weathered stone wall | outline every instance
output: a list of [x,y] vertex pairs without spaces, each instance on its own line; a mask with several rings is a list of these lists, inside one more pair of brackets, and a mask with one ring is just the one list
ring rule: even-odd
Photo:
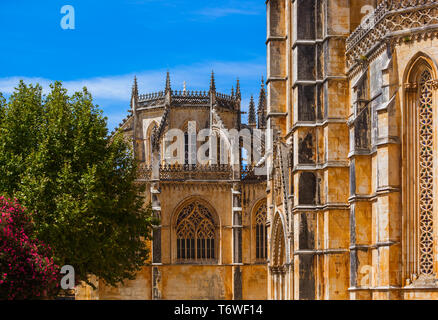
[[[371,55],[350,72],[351,121],[350,126],[350,275],[350,299],[435,299],[438,286],[412,284],[411,275],[406,271],[411,262],[406,257],[406,249],[411,247],[407,225],[412,224],[409,217],[411,204],[407,201],[404,184],[412,178],[406,175],[408,154],[407,133],[407,92],[404,84],[409,82],[406,77],[416,58],[422,56],[434,62],[438,58],[435,39],[409,38],[401,34],[386,44],[382,42]],[[359,118],[365,113],[369,116],[365,119]],[[436,64],[432,62],[432,68],[436,70]],[[408,29],[405,34],[411,34]],[[357,141],[367,141],[358,144]],[[360,102],[360,98],[367,102]]]

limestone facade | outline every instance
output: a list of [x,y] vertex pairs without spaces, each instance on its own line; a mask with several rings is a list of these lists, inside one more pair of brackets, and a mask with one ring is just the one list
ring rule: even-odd
[[[231,149],[221,149],[220,138],[211,149],[220,151],[215,158],[205,163],[199,163],[196,154],[192,163],[192,153],[198,151],[203,143],[197,135],[203,128],[221,134],[228,129],[245,129],[251,132],[262,125],[266,112],[266,97],[263,83],[260,91],[259,116],[257,117],[253,98],[251,102],[250,125],[241,124],[241,97],[239,81],[229,96],[216,92],[214,75],[212,74],[209,92],[172,91],[168,72],[165,91],[144,95],[139,94],[136,80],[133,87],[130,115],[119,125],[126,138],[133,143],[135,156],[139,161],[139,174],[137,182],[146,184],[145,204],[151,203],[154,213],[160,220],[160,225],[155,227],[151,244],[151,259],[135,279],[117,288],[108,288],[97,279],[98,290],[83,288],[76,294],[79,299],[267,299],[267,272],[266,175],[254,175],[254,163],[244,164],[242,149],[237,153],[238,161],[234,163],[230,159]],[[184,141],[184,155],[180,162],[169,164],[165,150],[170,144],[166,137],[169,131],[180,128]],[[224,164],[220,157],[222,153],[228,154]],[[195,132],[193,140],[190,133]],[[195,126],[192,132],[190,126]]]
[[437,275],[437,224],[438,210],[435,200],[437,196],[437,122],[438,2],[430,0],[355,0],[267,0],[268,25],[267,32],[268,70],[267,79],[268,101],[267,125],[276,131],[273,154],[266,159],[272,164],[267,187],[269,242],[268,299],[436,299],[438,294]]
[[[438,107],[438,3],[433,0],[267,0],[267,65],[266,94],[262,85],[258,111],[251,100],[248,125],[241,123],[239,85],[229,96],[216,93],[213,79],[208,93],[173,92],[168,78],[165,91],[150,95],[139,95],[134,84],[131,114],[121,127],[134,143],[136,154],[142,165],[139,181],[148,185],[145,203],[150,201],[161,222],[154,230],[151,261],[134,280],[115,290],[100,286],[98,291],[79,290],[78,298],[199,299],[438,299],[438,206],[435,201],[438,191],[437,123]],[[189,120],[196,121],[196,128],[226,128],[266,128],[274,133],[272,148],[266,146],[266,155],[262,160],[267,166],[266,177],[253,176],[251,167],[245,169],[242,164],[229,166],[165,166],[160,153],[161,138],[168,128],[186,128]],[[180,216],[187,212],[206,212],[200,219],[208,218],[210,230],[207,241],[212,259],[198,258],[198,244],[188,260],[182,258],[181,242],[188,240],[179,234]]]

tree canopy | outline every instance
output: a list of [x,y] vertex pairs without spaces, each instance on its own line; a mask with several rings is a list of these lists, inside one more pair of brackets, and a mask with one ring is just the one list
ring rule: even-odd
[[125,140],[121,131],[109,138],[105,116],[99,106],[95,105],[91,95],[86,88],[70,96],[59,81],[50,86],[50,93],[43,95],[41,86],[26,85],[22,80],[7,101],[0,97],[0,194],[18,198],[21,203],[34,212],[34,223],[38,238],[52,247],[57,265],[73,265],[77,280],[87,281],[89,275],[95,275],[112,286],[125,279],[132,279],[148,258],[148,249],[145,242],[150,236],[153,220],[150,206],[144,205],[143,188],[136,184],[136,163],[129,143]]

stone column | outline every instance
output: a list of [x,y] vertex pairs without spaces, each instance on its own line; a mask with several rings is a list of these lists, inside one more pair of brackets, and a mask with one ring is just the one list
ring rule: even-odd
[[242,255],[242,217],[241,194],[240,186],[238,183],[234,183],[231,191],[232,197],[232,219],[233,241],[233,275],[234,273],[233,282],[233,298],[236,300],[242,299],[242,279],[241,275]]
[[[373,286],[380,290],[373,291],[373,299],[400,299],[401,275],[400,267],[402,250],[401,245],[402,226],[401,201],[401,179],[400,175],[401,159],[401,141],[399,123],[400,114],[397,107],[398,102],[393,96],[398,88],[397,81],[398,75],[394,73],[392,58],[388,56],[389,63],[387,68],[383,70],[370,70],[371,73],[383,72],[382,89],[382,102],[377,108],[377,131],[375,163],[373,161],[373,170],[377,173],[373,183],[376,187],[375,193],[376,197],[372,203],[373,237],[372,265],[375,266],[375,274]],[[391,55],[392,50],[389,46],[385,54]]]
[[151,186],[150,190],[151,194],[152,208],[154,215],[156,218],[160,219],[159,225],[153,226],[152,254],[152,299],[157,300],[162,298],[161,289],[161,274],[160,265],[162,264],[161,231],[161,204],[159,198],[160,191],[159,184],[160,165],[159,160],[159,155],[158,150],[154,150],[153,155],[151,178]]
[[[268,132],[274,132],[279,135],[281,141],[287,134],[287,127],[288,111],[289,99],[290,93],[288,89],[290,85],[290,78],[288,78],[291,54],[289,50],[291,38],[289,33],[292,28],[290,23],[291,1],[285,0],[266,0],[268,21],[267,28],[267,54],[268,58],[267,69],[267,128]],[[272,166],[275,160],[271,151],[267,156],[266,163],[268,167],[267,195],[268,209],[268,245],[272,242],[271,237],[273,217],[282,205],[273,198],[279,196],[274,187]],[[278,273],[274,266],[271,265],[272,261],[268,261],[269,268],[268,275],[271,279],[268,291],[270,299],[278,299],[279,295],[279,289],[278,285],[279,279]],[[268,259],[271,259],[271,244],[268,247]],[[269,145],[269,147],[278,148],[278,145]],[[282,226],[287,229],[288,225]],[[285,245],[289,245],[286,241]]]

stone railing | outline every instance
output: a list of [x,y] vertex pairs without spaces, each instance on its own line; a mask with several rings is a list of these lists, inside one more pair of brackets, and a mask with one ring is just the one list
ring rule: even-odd
[[258,181],[262,180],[266,180],[266,175],[256,175],[255,170],[255,168],[256,167],[247,165],[248,166],[242,166],[241,171],[241,177],[242,181],[254,180]]
[[165,95],[166,94],[162,91],[153,93],[146,94],[142,94],[138,96],[138,101],[140,102],[157,100],[164,99]]
[[165,181],[170,181],[177,180],[175,181],[196,180],[230,180],[232,177],[232,167],[229,165],[171,165],[169,164],[160,166],[160,180]]
[[[181,106],[210,106],[210,91],[198,91],[176,90],[171,90],[170,93],[171,105],[176,107]],[[163,107],[166,101],[166,96],[165,92],[162,91],[154,93],[138,95],[139,106],[143,108],[158,107]],[[234,109],[239,98],[233,94],[229,95],[220,93],[215,93],[216,103],[219,107],[230,109]]]
[[[197,180],[228,180],[232,178],[232,167],[229,165],[175,165],[165,164],[160,166],[160,180],[165,181],[174,181]],[[138,175],[138,180],[151,180],[152,167],[144,163],[140,163],[137,171]]]
[[233,95],[233,96],[225,94],[220,93],[216,93],[216,97],[220,99],[227,100],[231,102],[231,101],[235,101],[237,97]]
[[[228,180],[232,179],[232,169],[231,165],[174,165],[167,164],[163,165],[160,165],[160,180],[165,181],[203,180]],[[257,181],[266,180],[266,175],[256,175],[254,166],[241,166],[241,179],[246,181],[251,180]],[[140,163],[138,170],[138,180],[150,180],[151,178],[152,167],[144,163]]]
[[380,23],[389,11],[385,3],[381,3],[375,10],[373,14],[371,15],[358,26],[352,34],[348,37],[346,47],[347,52],[360,42],[362,38],[368,34],[378,23]]
[[368,59],[369,54],[383,41],[388,37],[397,32],[415,30],[436,25],[438,29],[438,2],[435,0],[383,0],[375,10],[349,37],[346,44],[347,68],[350,70],[357,64]]
[[151,166],[148,165],[144,163],[140,163],[137,170],[137,176],[138,180],[150,180],[151,178],[151,174],[152,170]]
[[171,97],[172,101],[172,105],[177,105],[175,106],[187,104],[188,105],[209,105],[210,103],[210,99],[209,92],[203,91],[172,91]]

